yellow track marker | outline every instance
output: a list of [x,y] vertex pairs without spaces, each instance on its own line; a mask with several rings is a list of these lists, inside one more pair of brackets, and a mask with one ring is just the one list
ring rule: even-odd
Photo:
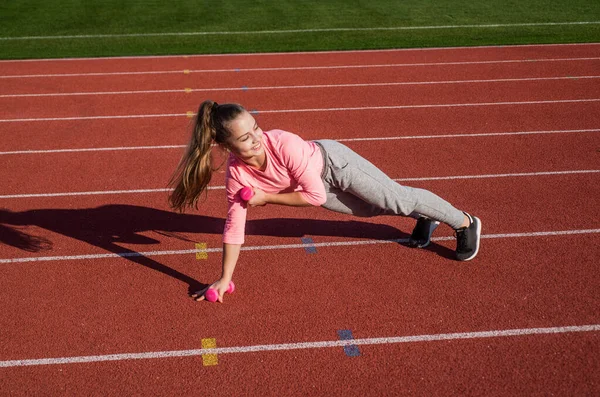
[[189,74],[190,72],[190,70],[186,69],[182,72],[185,74]]
[[194,116],[194,112],[190,111],[187,111],[186,114],[188,118],[193,118]]
[[192,89],[190,88],[186,88],[184,89],[185,93],[191,93],[192,91]]
[[[218,358],[217,354],[203,354],[202,357],[204,366],[214,366],[218,364]],[[210,349],[215,348],[217,347],[215,338],[205,338],[207,339],[202,339],[202,349]]]
[[203,251],[201,252],[196,252],[196,259],[199,260],[204,260],[208,258],[208,253],[206,252],[207,246],[207,244],[205,243],[196,243],[195,246],[196,250]]

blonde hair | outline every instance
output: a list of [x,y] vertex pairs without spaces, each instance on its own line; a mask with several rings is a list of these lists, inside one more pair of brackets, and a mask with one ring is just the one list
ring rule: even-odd
[[201,103],[195,119],[191,137],[186,150],[169,182],[169,186],[174,188],[169,197],[169,203],[172,209],[182,212],[188,207],[197,208],[199,198],[211,180],[213,170],[212,165],[212,147],[213,143],[224,146],[231,133],[228,128],[229,123],[246,110],[239,104],[228,104],[220,105],[213,101],[208,100]]

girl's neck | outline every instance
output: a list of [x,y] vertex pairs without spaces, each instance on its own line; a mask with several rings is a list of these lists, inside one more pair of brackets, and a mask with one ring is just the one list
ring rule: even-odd
[[266,170],[267,160],[266,154],[264,151],[260,157],[257,156],[247,160],[241,160],[245,163],[252,168],[262,171]]

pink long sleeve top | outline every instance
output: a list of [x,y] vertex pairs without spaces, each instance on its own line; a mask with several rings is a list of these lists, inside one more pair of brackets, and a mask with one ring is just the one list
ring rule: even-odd
[[271,194],[297,192],[311,205],[320,206],[326,202],[325,188],[321,176],[324,164],[322,154],[319,146],[313,142],[304,140],[300,137],[292,133],[280,130],[263,131],[263,141],[266,157],[266,169],[262,171],[249,166],[232,154],[228,157],[226,175],[226,189],[228,204],[228,212],[223,235],[223,242],[230,244],[243,244],[244,240],[247,206],[238,193],[246,186],[260,189]]

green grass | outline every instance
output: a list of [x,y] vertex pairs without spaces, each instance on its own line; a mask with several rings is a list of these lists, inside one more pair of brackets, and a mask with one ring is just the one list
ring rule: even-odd
[[540,43],[600,42],[600,24],[548,26],[372,31],[176,36],[5,40],[12,37],[39,36],[188,32],[227,32],[297,29],[395,27],[600,21],[600,2],[596,0],[534,0],[512,1],[482,0],[376,0],[270,1],[264,0],[200,1],[182,0],[174,2],[163,1],[117,0],[92,1],[86,0],[20,0],[0,0],[0,59],[93,56],[172,54],[227,53],[278,51],[356,49]]

